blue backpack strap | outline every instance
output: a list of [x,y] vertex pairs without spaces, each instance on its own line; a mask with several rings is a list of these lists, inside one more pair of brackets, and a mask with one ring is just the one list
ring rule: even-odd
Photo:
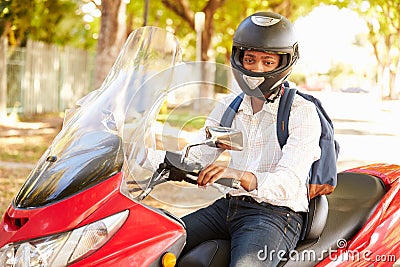
[[289,119],[290,112],[291,106],[293,102],[294,97],[297,91],[296,89],[287,87],[288,84],[285,83],[284,92],[281,97],[280,100],[278,109],[277,120],[277,135],[279,143],[281,148],[285,145],[289,135],[288,131]]
[[244,93],[241,93],[231,102],[229,106],[225,111],[222,117],[220,122],[220,126],[225,127],[231,127],[233,120],[235,116],[244,97]]

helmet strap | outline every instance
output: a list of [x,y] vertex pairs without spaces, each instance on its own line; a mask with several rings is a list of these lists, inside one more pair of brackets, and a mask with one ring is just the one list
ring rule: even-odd
[[266,99],[266,103],[274,103],[275,100],[282,94],[284,89],[284,85],[282,83],[282,85],[277,87],[275,91],[271,93],[269,97]]

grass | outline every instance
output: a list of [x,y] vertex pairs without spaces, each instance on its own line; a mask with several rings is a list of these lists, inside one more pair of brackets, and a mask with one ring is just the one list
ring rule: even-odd
[[167,123],[173,127],[182,128],[183,128],[188,131],[191,131],[200,129],[200,128],[204,126],[205,118],[201,117],[195,118],[189,114],[160,114],[157,119],[159,121],[163,123]]
[[51,142],[54,137],[46,135],[47,136],[30,136],[29,138],[25,137],[0,137],[0,143],[3,147],[0,151],[0,161],[17,162],[31,163],[35,163],[45,151]]
[[19,118],[13,122],[8,122],[0,125],[0,161],[4,162],[19,163],[22,165],[8,165],[5,163],[0,166],[0,217],[2,215],[17,192],[29,174],[31,170],[30,166],[37,162],[48,147],[58,132],[60,128],[62,120],[59,116],[52,115],[40,116],[35,116],[23,118]]
[[[0,161],[32,164],[37,162],[37,161],[45,151],[52,140],[52,136],[30,136],[28,137],[4,137],[0,138],[0,143],[2,147],[0,151]],[[29,174],[31,169],[26,167],[16,168],[0,167],[0,218],[8,206],[11,200],[15,195]]]
[[30,169],[24,168],[0,168],[0,216],[2,216],[5,211],[10,203],[13,197],[15,196],[30,172]]
[[183,106],[185,107],[180,106],[175,108],[170,109],[166,108],[163,108],[157,118],[157,121],[164,123],[168,123],[170,126],[174,127],[188,131],[193,131],[198,130],[203,127],[206,117],[205,115],[201,115],[195,114],[192,106]]

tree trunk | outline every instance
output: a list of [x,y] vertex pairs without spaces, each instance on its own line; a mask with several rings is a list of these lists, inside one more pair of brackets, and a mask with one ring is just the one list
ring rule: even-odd
[[389,98],[392,100],[397,100],[398,98],[398,91],[396,89],[396,72],[394,71],[390,71],[389,79],[389,83],[390,89]]
[[95,88],[93,89],[99,88],[106,77],[118,55],[122,46],[126,39],[126,4],[121,0],[102,0],[101,9],[102,16],[101,17],[101,25],[98,43],[95,67]]
[[[201,11],[205,13],[205,20],[204,29],[202,35],[201,60],[206,61],[210,60],[208,51],[211,47],[211,41],[214,31],[214,21],[213,17],[218,8],[222,7],[226,0],[209,0],[203,10]],[[189,1],[185,0],[162,0],[162,3],[168,8],[174,12],[189,24],[194,31],[195,27],[194,16],[195,12],[190,9]]]
[[[209,54],[211,53],[208,53],[211,48],[211,43],[212,37],[214,33],[214,15],[217,10],[225,3],[225,0],[209,0],[205,6],[202,11],[205,14],[204,29],[201,34],[201,61],[215,61],[215,58],[210,59]],[[191,9],[188,0],[162,0],[162,3],[168,8],[174,12],[189,24],[192,29],[195,30],[195,12]],[[207,101],[214,98],[214,86],[204,83],[199,85],[199,98],[195,104],[195,112],[200,112],[200,106],[204,115],[205,107],[210,107],[210,105]],[[215,69],[207,69],[207,70],[203,68],[201,71],[201,75],[204,79],[209,80],[213,80],[209,77],[215,77]]]

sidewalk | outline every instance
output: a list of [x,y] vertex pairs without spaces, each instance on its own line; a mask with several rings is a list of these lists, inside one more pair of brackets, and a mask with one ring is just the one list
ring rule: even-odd
[[400,115],[400,101],[377,101],[367,94],[338,93],[326,95],[322,94],[318,96],[322,101],[333,121],[335,129],[335,136],[339,143],[341,148],[338,163],[338,167],[340,171],[361,165],[383,162],[385,163],[400,164],[400,159],[397,151],[400,151],[400,125],[399,121]]

